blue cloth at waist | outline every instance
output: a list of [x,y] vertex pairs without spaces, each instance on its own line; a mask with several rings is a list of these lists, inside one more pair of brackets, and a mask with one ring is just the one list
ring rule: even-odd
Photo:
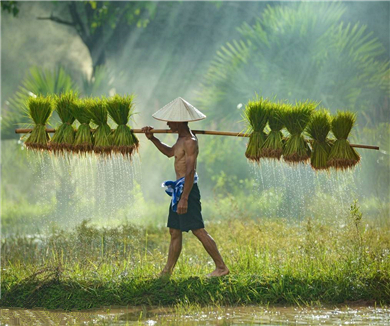
[[[172,209],[175,213],[177,210],[177,205],[183,192],[185,180],[185,176],[175,181],[169,181],[169,180],[162,183],[162,187],[166,187],[165,191],[168,195],[172,197],[172,201],[171,203]],[[198,182],[198,177],[197,173],[195,173],[194,178],[194,184]]]

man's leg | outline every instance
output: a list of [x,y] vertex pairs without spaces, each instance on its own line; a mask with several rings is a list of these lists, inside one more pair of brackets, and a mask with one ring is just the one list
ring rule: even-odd
[[214,240],[207,232],[204,228],[200,228],[202,229],[198,229],[192,230],[193,234],[201,241],[205,249],[211,257],[216,265],[216,269],[211,273],[207,275],[209,276],[221,276],[229,274],[229,270],[225,264],[217,248],[216,244]]
[[179,257],[182,247],[182,231],[177,229],[169,228],[171,239],[169,249],[168,258],[167,263],[163,270],[160,274],[160,276],[169,276],[172,272],[175,265]]

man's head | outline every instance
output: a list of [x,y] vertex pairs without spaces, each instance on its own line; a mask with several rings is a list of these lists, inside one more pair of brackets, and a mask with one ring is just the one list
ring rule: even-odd
[[178,132],[180,128],[181,129],[189,127],[188,126],[188,122],[174,122],[168,121],[167,124],[169,128],[170,128],[172,132]]

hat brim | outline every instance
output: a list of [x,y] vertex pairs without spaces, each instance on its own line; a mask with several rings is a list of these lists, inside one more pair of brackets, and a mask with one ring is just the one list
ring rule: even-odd
[[206,118],[207,117],[191,120],[180,120],[182,121],[174,120],[167,120],[159,118],[157,118],[153,116],[151,116],[155,119],[160,121],[171,122],[193,122],[202,120]]

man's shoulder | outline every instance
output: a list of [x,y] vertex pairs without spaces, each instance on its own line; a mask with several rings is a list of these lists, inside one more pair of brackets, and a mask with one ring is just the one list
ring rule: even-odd
[[193,146],[198,144],[198,141],[195,135],[191,135],[189,136],[184,138],[184,144],[187,146]]
[[190,135],[184,138],[184,142],[193,143],[191,142],[197,143],[198,141],[196,136],[194,135]]
[[183,142],[185,149],[189,151],[193,150],[197,150],[198,148],[198,141],[196,137],[194,136],[189,136],[185,138]]

